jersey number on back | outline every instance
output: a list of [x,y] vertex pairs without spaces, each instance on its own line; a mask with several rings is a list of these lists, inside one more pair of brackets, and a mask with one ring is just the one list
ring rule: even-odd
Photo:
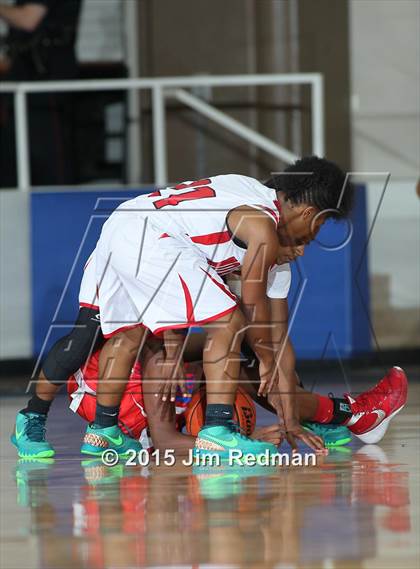
[[[187,188],[193,188],[189,191],[181,194],[175,194],[155,201],[154,205],[157,210],[167,206],[176,206],[180,203],[186,201],[190,201],[214,197],[216,196],[216,192],[206,184],[210,184],[210,179],[203,179],[201,180],[189,183],[185,183],[174,186],[173,190],[183,190]],[[159,191],[150,194],[150,197],[161,195]]]

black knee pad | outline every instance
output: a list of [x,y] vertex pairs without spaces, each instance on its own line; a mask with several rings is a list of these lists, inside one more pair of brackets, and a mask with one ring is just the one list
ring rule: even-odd
[[92,352],[100,347],[104,341],[100,326],[99,310],[82,307],[80,311],[73,330],[67,335],[56,342],[49,352],[43,364],[42,370],[46,378],[53,384],[62,384],[84,364]]

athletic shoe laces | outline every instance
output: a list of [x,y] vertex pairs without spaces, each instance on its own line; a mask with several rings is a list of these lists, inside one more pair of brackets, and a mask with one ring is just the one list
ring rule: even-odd
[[380,407],[383,401],[388,394],[388,391],[382,381],[380,383],[370,390],[363,393],[358,396],[355,401],[351,406],[353,413],[371,411]]
[[27,417],[25,427],[26,434],[29,439],[34,442],[44,442],[46,433],[45,422],[45,418],[40,415],[32,415]]

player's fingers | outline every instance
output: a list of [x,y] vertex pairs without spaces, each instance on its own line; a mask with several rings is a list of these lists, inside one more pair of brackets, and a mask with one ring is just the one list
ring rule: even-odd
[[290,445],[292,449],[292,453],[294,453],[298,452],[298,449],[296,440],[294,436],[289,432],[287,432],[286,435],[287,440]]
[[171,382],[170,395],[171,402],[174,402],[176,398],[177,388],[177,382],[175,381]]
[[164,389],[166,384],[167,383],[163,380],[159,382],[155,395],[155,396],[160,398],[161,400],[162,398],[164,393]]
[[325,447],[323,439],[319,436],[318,435],[308,434],[308,436],[312,443],[318,447],[316,448],[323,448]]
[[302,436],[302,441],[315,451],[324,453],[325,451],[328,452],[325,446],[322,438],[316,435],[311,435],[310,434]]
[[282,440],[282,438],[280,434],[272,434],[268,435],[263,439],[264,441],[275,445],[275,446],[279,446]]
[[278,424],[274,424],[262,427],[266,432],[271,433],[279,433],[280,435],[281,429],[281,428],[279,424],[277,423]]
[[181,376],[178,381],[178,385],[183,397],[188,397],[189,395],[188,390],[186,384],[186,380],[185,376]]
[[166,401],[161,403],[161,420],[164,421],[171,419],[171,418],[173,414],[173,405],[168,401]]
[[257,439],[268,440],[268,438],[281,438],[282,435],[280,429],[280,425],[272,425],[266,426],[256,428],[252,434],[251,438]]
[[164,384],[162,392],[162,401],[166,401],[170,398],[171,388],[171,381],[168,379],[167,379]]
[[159,397],[161,393],[162,385],[162,381],[156,381],[154,384],[154,393],[155,397]]
[[274,424],[274,425],[267,426],[262,428],[264,436],[269,437],[276,438],[274,439],[279,439],[283,438],[284,434],[278,424]]
[[261,378],[260,384],[258,392],[259,397],[260,396],[266,396],[267,394],[267,383],[266,379]]

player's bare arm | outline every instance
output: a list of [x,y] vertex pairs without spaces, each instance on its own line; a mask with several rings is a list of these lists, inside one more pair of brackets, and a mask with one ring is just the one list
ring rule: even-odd
[[170,399],[174,403],[176,395],[177,387],[179,387],[184,396],[188,396],[185,383],[185,375],[183,365],[183,355],[185,344],[185,337],[182,331],[172,330],[167,330],[163,333],[164,343],[164,348],[160,354],[163,360],[162,369],[162,379],[157,388],[155,395],[165,402]]
[[146,346],[143,358],[144,405],[147,416],[150,433],[153,441],[154,448],[160,450],[173,449],[176,453],[181,455],[186,454],[194,447],[195,441],[195,437],[179,432],[176,426],[176,419],[175,404],[173,400],[168,401],[163,405],[161,400],[155,396],[155,392],[162,384],[162,374],[167,374],[164,370],[166,357],[165,350],[162,345],[159,349],[156,344],[153,348]]
[[274,356],[270,328],[270,305],[266,294],[267,286],[267,276],[269,268],[276,260],[278,252],[278,239],[274,224],[268,216],[249,207],[242,207],[229,213],[228,222],[231,231],[242,241],[246,244],[247,250],[242,269],[242,308],[249,324],[247,331],[247,340],[259,359],[261,383],[259,391],[259,395],[267,395],[271,390],[275,381],[274,368]]
[[320,450],[324,449],[322,438],[303,429],[300,423],[301,415],[298,410],[302,407],[297,403],[297,387],[299,380],[295,368],[296,360],[294,350],[288,334],[288,306],[287,299],[273,299],[269,299],[272,326],[271,331],[272,339],[276,354],[276,362],[279,378],[279,392],[273,392],[269,394],[269,401],[276,411],[279,418],[283,418],[286,438],[293,449],[297,451],[297,440],[300,440],[315,450]]

